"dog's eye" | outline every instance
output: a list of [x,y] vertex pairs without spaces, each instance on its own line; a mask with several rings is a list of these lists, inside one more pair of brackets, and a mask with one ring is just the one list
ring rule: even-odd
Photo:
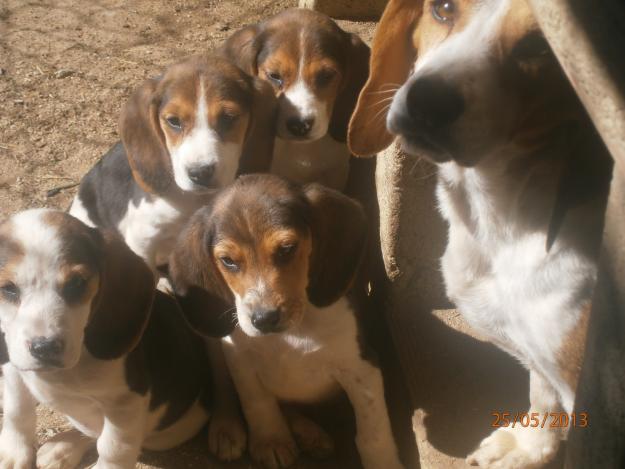
[[220,262],[224,265],[225,268],[232,272],[238,272],[240,269],[239,265],[231,258],[227,256],[223,256],[219,258]]
[[283,79],[281,75],[277,72],[267,72],[266,75],[269,80],[280,88],[282,88],[283,84]]
[[288,263],[286,262],[290,261],[297,249],[297,244],[293,243],[293,244],[282,245],[277,248],[275,252],[274,256],[276,263],[281,264]]
[[20,296],[20,292],[19,287],[12,282],[9,281],[0,287],[0,291],[2,295],[6,300],[14,303],[18,301]]
[[175,116],[170,116],[165,119],[169,126],[176,131],[180,131],[182,128],[182,124],[179,118]]
[[226,131],[232,128],[232,127],[237,120],[239,116],[231,113],[223,112],[218,116],[218,128],[222,131]]
[[87,284],[87,280],[80,275],[74,275],[65,283],[62,289],[62,293],[65,298],[69,300],[75,300],[80,298],[83,294],[86,288]]
[[450,23],[454,20],[456,11],[454,2],[450,0],[434,0],[432,4],[432,14],[434,18],[438,21],[442,23]]
[[331,82],[337,74],[335,70],[329,69],[324,69],[318,72],[315,79],[317,86],[321,88],[326,86],[331,83]]

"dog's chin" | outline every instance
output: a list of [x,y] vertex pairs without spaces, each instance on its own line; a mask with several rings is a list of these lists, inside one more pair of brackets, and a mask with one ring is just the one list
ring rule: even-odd
[[400,135],[399,138],[400,145],[403,151],[411,155],[425,158],[430,161],[436,164],[441,164],[453,161],[460,166],[469,168],[474,166],[478,163],[480,158],[477,158],[463,151],[460,147],[447,143],[440,143],[433,139],[418,135]]

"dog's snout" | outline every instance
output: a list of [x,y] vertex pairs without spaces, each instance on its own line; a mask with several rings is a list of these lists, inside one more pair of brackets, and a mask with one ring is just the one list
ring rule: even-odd
[[311,130],[314,124],[315,118],[306,118],[292,117],[287,119],[286,126],[289,132],[293,135],[297,137],[305,137]]
[[457,89],[443,81],[434,77],[424,77],[416,80],[412,85],[407,94],[407,109],[410,116],[415,122],[429,130],[435,130],[448,127],[460,117],[464,109],[464,99]]
[[268,333],[277,331],[280,323],[281,318],[281,314],[279,309],[275,309],[273,310],[265,310],[255,311],[252,316],[251,320],[254,327],[263,333]]
[[56,338],[36,337],[29,342],[29,349],[32,356],[43,363],[54,364],[58,363],[64,350],[65,345],[63,340]]
[[188,171],[188,175],[192,182],[198,185],[204,186],[208,186],[211,184],[215,171],[215,164],[210,164],[191,168]]

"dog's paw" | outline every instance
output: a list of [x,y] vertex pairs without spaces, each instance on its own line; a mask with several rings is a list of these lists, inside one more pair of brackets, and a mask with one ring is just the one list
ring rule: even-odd
[[268,469],[275,469],[286,468],[292,465],[296,460],[298,456],[298,448],[294,440],[289,436],[281,436],[276,435],[268,437],[258,438],[251,437],[249,452],[254,461],[261,464]]
[[238,415],[214,415],[209,422],[208,440],[210,452],[216,456],[220,461],[233,461],[238,459],[242,456],[247,444],[247,432],[244,423]]
[[32,469],[35,459],[35,448],[26,444],[18,438],[13,438],[9,435],[3,434],[0,438],[0,469]]
[[334,451],[334,443],[331,437],[316,423],[302,416],[290,420],[289,424],[298,446],[301,451],[316,459],[325,459],[332,455]]
[[540,468],[551,460],[556,454],[560,441],[558,433],[552,430],[536,428],[529,428],[519,427],[515,428],[500,428],[483,440],[478,448],[466,460],[471,465],[491,469],[529,469]]
[[54,436],[42,445],[37,452],[37,469],[72,469],[78,466],[83,457],[87,451],[95,442],[74,429],[66,432],[60,433]]

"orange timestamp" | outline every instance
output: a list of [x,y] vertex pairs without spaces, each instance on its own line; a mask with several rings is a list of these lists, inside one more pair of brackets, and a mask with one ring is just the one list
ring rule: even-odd
[[584,428],[589,425],[588,416],[586,412],[573,413],[557,412],[540,413],[536,412],[531,413],[525,412],[494,412],[490,412],[493,417],[491,427],[508,427],[515,428],[515,426],[534,428],[564,428],[575,427]]

